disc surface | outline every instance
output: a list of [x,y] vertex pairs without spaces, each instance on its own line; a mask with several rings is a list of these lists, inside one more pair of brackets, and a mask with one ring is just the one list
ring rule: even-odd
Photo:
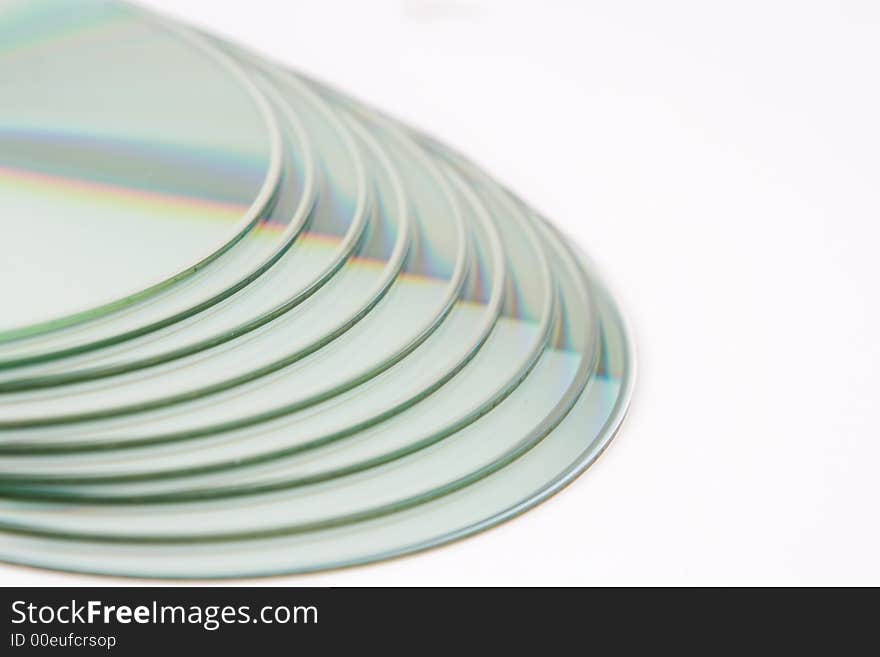
[[[266,83],[262,86],[278,105],[284,116],[301,117],[310,134],[317,179],[315,198],[298,202],[294,189],[286,188],[278,193],[272,213],[259,226],[253,241],[267,242],[270,248],[278,237],[283,238],[258,278],[232,295],[194,315],[184,317],[161,332],[155,332],[75,358],[0,372],[0,391],[17,393],[91,381],[171,362],[217,346],[261,328],[302,303],[333,278],[364,240],[375,202],[369,188],[363,155],[350,132],[320,99],[300,86],[294,91],[273,88]],[[102,321],[95,330],[85,326],[79,333],[112,330],[121,323],[130,324],[133,315],[167,313],[170,306],[188,302],[191,285],[171,289],[166,296],[153,299],[141,312],[131,312]],[[211,264],[226,272],[250,247],[242,242],[227,254],[234,262],[219,260]],[[216,281],[217,270],[207,268],[201,278]],[[47,399],[67,393],[46,390]],[[49,336],[57,344],[58,336]]]
[[6,91],[0,112],[0,208],[4,237],[0,244],[0,296],[5,302],[0,320],[0,341],[25,336],[81,320],[120,306],[175,279],[191,274],[194,267],[218,255],[254,226],[270,202],[281,173],[278,126],[264,98],[235,62],[203,39],[125,6],[95,0],[73,4],[40,0],[4,3],[0,9],[0,71]]
[[[593,462],[617,432],[629,403],[634,369],[630,340],[620,313],[585,257],[516,196],[468,160],[440,143],[337,91],[221,41],[112,4],[93,3],[90,10],[116,15],[222,63],[229,88],[247,89],[266,124],[247,139],[276,132],[278,140],[265,141],[265,185],[277,160],[277,175],[265,207],[237,223],[229,240],[195,271],[125,297],[125,308],[112,304],[27,327],[0,346],[0,560],[84,572],[154,577],[237,577],[311,571],[378,560],[449,542],[508,519],[554,494]],[[39,4],[42,30],[65,17],[65,11]],[[6,20],[20,38],[29,31]],[[42,166],[53,158],[33,156]]]
[[[395,147],[407,180],[421,183],[410,193],[410,216],[419,218],[412,248],[403,256],[399,239],[388,240],[389,230],[380,231],[360,247],[364,255],[349,260],[326,287],[258,335],[218,352],[153,376],[115,377],[114,385],[87,385],[79,394],[66,390],[48,393],[7,395],[0,409],[9,419],[3,451],[25,451],[39,440],[42,451],[58,437],[58,451],[69,451],[71,443],[80,451],[86,443],[96,443],[98,447],[123,443],[167,442],[247,427],[252,422],[269,420],[316,403],[369,379],[412,351],[440,325],[453,319],[460,332],[487,331],[495,317],[481,312],[449,311],[460,296],[478,294],[488,279],[497,288],[495,313],[499,312],[503,282],[501,246],[482,247],[490,221],[484,217],[479,246],[472,254],[465,239],[459,204],[440,171],[433,167],[415,147],[403,141]],[[260,363],[266,363],[247,387],[239,385],[218,399],[217,391],[204,401],[156,413],[126,414],[125,421],[102,417],[100,410],[90,422],[46,422],[61,409],[81,409],[89,403],[107,404],[108,398],[142,400],[151,392],[163,400],[175,383],[202,392],[213,379],[220,385],[238,372],[249,373]],[[36,420],[31,428],[8,426],[27,413]],[[442,372],[447,359],[420,371],[423,377],[434,371]],[[389,212],[397,217],[402,211],[392,197]],[[335,333],[339,336],[326,344],[322,343]],[[469,342],[462,339],[461,346],[470,350]],[[423,178],[435,182],[424,186]]]
[[[4,502],[5,559],[20,560],[27,550],[35,550],[43,564],[67,569],[167,577],[219,577],[305,571],[365,562],[443,543],[495,524],[537,503],[560,488],[594,460],[617,430],[630,391],[630,357],[623,326],[600,290],[603,354],[597,366],[600,375],[577,387],[583,371],[577,355],[568,349],[554,350],[551,369],[570,381],[550,421],[535,423],[526,435],[496,434],[492,445],[486,445],[468,464],[483,462],[484,467],[453,479],[446,458],[430,465],[424,452],[418,461],[433,472],[444,462],[444,474],[427,481],[405,475],[423,471],[415,464],[412,471],[392,466],[352,480],[289,497],[289,492],[213,502],[135,508],[115,507],[77,507],[83,514],[59,513],[54,505],[38,513],[39,503]],[[448,457],[471,454],[478,443],[461,441],[461,434],[445,445]],[[390,484],[389,477],[401,472],[404,489]],[[343,513],[326,517],[327,506],[311,506],[322,501]],[[362,495],[371,490],[374,496],[365,504]],[[444,484],[429,490],[424,489],[439,480]]]
[[[144,342],[155,338],[155,333],[209,310],[271,271],[300,237],[312,218],[317,190],[317,167],[311,142],[321,129],[312,122],[302,120],[300,115],[307,112],[296,112],[270,85],[260,84],[260,88],[270,101],[280,124],[283,141],[282,172],[271,207],[236,245],[183,281],[116,312],[45,334],[0,344],[0,389],[5,390],[46,387],[71,381],[78,376],[84,379],[94,378],[111,366],[118,370],[127,366],[125,354],[133,347],[132,340],[145,336]],[[345,168],[338,165],[339,177],[344,177]]]

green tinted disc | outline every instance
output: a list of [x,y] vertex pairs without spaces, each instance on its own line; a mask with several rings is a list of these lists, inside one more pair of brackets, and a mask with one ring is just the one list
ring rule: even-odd
[[[0,344],[0,388],[15,389],[46,387],[69,380],[74,376],[96,378],[111,367],[119,369],[127,366],[133,358],[121,355],[134,347],[136,337],[143,343],[155,338],[156,333],[196,316],[202,318],[217,305],[276,269],[287,253],[303,235],[313,218],[317,193],[318,171],[312,143],[320,133],[307,110],[296,111],[268,85],[260,83],[260,88],[272,103],[283,134],[283,153],[281,178],[270,208],[236,245],[186,279],[115,312],[47,333]],[[365,184],[360,186],[360,194],[366,194]]]
[[[522,201],[461,155],[332,89],[234,47],[109,3],[85,4],[97,15],[117,16],[160,34],[225,67],[221,77],[258,108],[248,148],[265,147],[262,183],[272,179],[273,130],[277,132],[278,174],[266,205],[235,231],[226,250],[190,276],[134,299],[123,308],[96,303],[103,315],[66,313],[0,345],[0,560],[66,570],[145,577],[237,577],[311,571],[378,560],[453,541],[513,517],[557,492],[591,464],[617,432],[629,403],[634,374],[631,341],[615,304],[583,255]],[[8,11],[0,29],[26,40],[31,22],[45,30],[64,22],[63,5],[32,4],[35,9]],[[183,175],[154,164],[156,180],[207,180],[191,158]],[[57,151],[30,151],[31,167],[50,166]],[[233,122],[244,134],[248,120],[242,115]],[[195,139],[208,125],[180,135]]]
[[[380,153],[396,149],[395,156],[404,181],[435,180],[432,185],[411,184],[410,209],[403,217],[419,219],[411,231],[378,230],[359,247],[361,255],[347,260],[330,282],[301,305],[258,332],[226,345],[209,359],[199,355],[164,368],[159,376],[147,371],[114,378],[112,386],[99,382],[45,391],[6,395],[0,409],[13,443],[56,445],[59,451],[125,443],[171,442],[232,429],[245,429],[254,422],[271,420],[318,403],[378,375],[423,342],[449,316],[454,302],[464,294],[483,294],[485,277],[494,282],[499,306],[503,282],[503,260],[497,240],[480,239],[477,247],[471,250],[454,190],[417,147],[401,136]],[[475,331],[485,331],[495,317],[472,312],[465,320],[457,312],[454,319]],[[392,203],[374,216],[378,223],[403,211],[394,200],[393,189],[382,187]],[[486,218],[473,231],[494,230]],[[242,311],[240,303],[230,311]]]
[[491,525],[524,510],[562,487],[595,459],[616,431],[629,396],[631,359],[622,323],[602,290],[593,287],[599,310],[601,354],[592,368],[578,351],[578,326],[546,352],[537,367],[518,390],[479,421],[430,448],[369,471],[291,490],[212,501],[140,504],[76,504],[77,514],[65,512],[65,505],[12,501],[2,504],[6,559],[75,570],[171,577],[221,577],[304,571],[370,561],[446,542]]
[[95,1],[74,3],[28,0],[0,5],[0,69],[5,91],[0,109],[0,207],[4,236],[0,243],[0,296],[5,302],[0,319],[0,342],[72,324],[129,304],[187,276],[234,245],[255,226],[271,202],[281,175],[281,134],[269,103],[241,67],[203,38],[122,5]]

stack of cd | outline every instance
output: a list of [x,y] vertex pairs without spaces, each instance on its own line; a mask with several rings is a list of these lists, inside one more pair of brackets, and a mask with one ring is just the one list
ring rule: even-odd
[[612,438],[626,410],[634,373],[628,336],[617,310],[583,256],[524,203],[455,151],[343,95],[234,46],[123,4],[24,0],[0,8],[0,71],[5,91],[0,109],[0,560],[66,570],[151,577],[229,577],[308,571],[382,559],[451,541],[506,520],[552,495],[589,466]]

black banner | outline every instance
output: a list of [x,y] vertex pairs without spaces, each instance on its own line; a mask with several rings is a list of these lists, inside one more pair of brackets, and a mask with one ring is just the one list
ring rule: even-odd
[[[467,636],[502,636],[534,629],[564,633],[575,632],[589,619],[597,619],[604,604],[599,593],[583,594],[579,600],[542,591],[474,589],[355,589],[188,587],[139,588],[13,588],[1,589],[3,628],[0,656],[46,651],[67,655],[70,650],[95,654],[155,654],[159,651],[207,650],[277,653],[312,649],[352,648],[352,641],[378,647],[404,642],[405,637],[417,636],[430,644],[462,642]],[[409,646],[418,652],[429,646],[424,644]]]
[[[825,633],[837,651],[873,625],[873,608],[831,604],[824,591],[756,591],[576,589],[353,589],[198,587],[131,588],[0,588],[3,625],[0,655],[59,654],[172,655],[211,650],[221,654],[291,654],[315,651],[325,655],[355,649],[373,652],[393,648],[411,653],[432,652],[439,648],[471,654],[474,641],[497,647],[537,640],[549,652],[611,644],[618,649],[669,646],[697,643],[707,649],[717,645],[790,649],[796,641],[808,637],[815,648]],[[834,632],[834,616],[845,624],[846,632]]]

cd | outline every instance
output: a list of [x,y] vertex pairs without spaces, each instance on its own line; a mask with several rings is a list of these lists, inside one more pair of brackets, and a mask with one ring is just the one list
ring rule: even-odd
[[[307,122],[321,171],[334,171],[333,177],[322,175],[320,194],[315,202],[309,205],[308,226],[294,243],[286,242],[266,273],[251,285],[205,312],[174,324],[165,331],[78,358],[33,368],[29,374],[16,369],[0,378],[0,389],[6,392],[44,388],[98,379],[172,361],[224,343],[263,326],[297,306],[330,280],[363,239],[370,217],[372,202],[360,150],[349,131],[336,116],[332,115],[320,99],[303,88],[297,93],[274,93],[289,111],[294,107]],[[289,204],[277,204],[278,224],[288,223]],[[168,306],[168,299],[158,299],[146,312],[157,306],[161,310]],[[180,296],[176,290],[171,295],[172,302]]]
[[[373,460],[414,448],[409,443],[425,445],[474,421],[504,398],[532,368],[548,340],[555,310],[553,285],[543,252],[509,228],[518,227],[533,235],[525,219],[516,216],[514,203],[496,201],[494,217],[505,219],[499,231],[509,254],[507,279],[491,286],[482,302],[472,297],[458,302],[443,326],[406,358],[387,371],[348,394],[263,428],[249,427],[232,434],[209,434],[195,446],[180,441],[187,437],[179,434],[174,441],[164,440],[161,449],[127,451],[122,464],[119,455],[112,453],[66,454],[63,460],[64,480],[72,481],[81,461],[89,472],[78,479],[93,483],[96,478],[115,481],[213,472],[235,467],[234,478],[244,465],[261,465],[320,447],[338,458],[340,441],[360,441],[350,452],[354,456],[366,446]],[[17,482],[23,483],[25,463],[16,459]],[[310,453],[307,461],[314,466],[317,457]],[[345,467],[357,467],[351,461]]]
[[[354,197],[336,193],[329,184],[318,201],[310,228],[267,275],[214,310],[127,348],[122,352],[137,364],[110,365],[108,374],[122,371],[105,382],[96,374],[97,381],[66,387],[7,394],[0,415],[6,421],[6,407],[17,413],[32,412],[42,416],[41,424],[49,424],[65,407],[80,409],[79,416],[101,417],[103,407],[136,399],[140,410],[151,390],[158,398],[153,406],[171,403],[185,392],[175,394],[174,377],[180,377],[183,390],[212,382],[218,387],[236,372],[243,383],[257,369],[256,364],[265,361],[264,370],[271,371],[278,358],[278,342],[272,339],[279,331],[290,331],[301,344],[299,358],[316,338],[325,338],[324,326],[346,321],[352,304],[359,313],[376,302],[382,290],[394,279],[403,263],[409,238],[408,230],[398,230],[401,208],[392,208],[392,214],[376,216],[373,200],[352,207],[348,200]],[[304,317],[318,302],[312,298],[319,291],[336,299],[334,304],[326,303],[319,324]],[[248,357],[236,360],[236,347],[244,344],[250,351]],[[360,276],[348,276],[345,284],[341,279],[343,271],[354,268]],[[139,385],[144,395],[132,391]],[[385,266],[374,266],[391,257]],[[307,310],[297,308],[308,301]],[[94,410],[87,410],[94,399]],[[321,289],[329,285],[332,292]],[[194,369],[202,374],[189,374]]]
[[[239,348],[229,349],[176,370],[183,382],[203,387],[211,375],[223,379],[209,400],[189,404],[190,412],[179,409],[118,421],[102,412],[75,427],[68,422],[56,428],[25,429],[15,420],[8,440],[4,440],[2,451],[30,449],[35,434],[61,436],[61,450],[84,449],[83,436],[102,432],[103,444],[163,442],[245,426],[256,420],[265,421],[321,401],[362,382],[385,369],[417,347],[444,321],[457,297],[473,288],[480,289],[481,277],[495,276],[498,299],[503,281],[502,260],[499,244],[486,256],[481,245],[470,266],[463,238],[459,204],[440,176],[435,185],[423,186],[421,194],[412,195],[414,214],[424,224],[417,247],[411,250],[403,271],[377,304],[364,306],[369,311],[361,321],[352,323],[362,312],[361,306],[350,312],[345,299],[359,300],[363,289],[373,286],[377,295],[386,289],[388,276],[397,272],[397,266],[374,267],[375,259],[359,259],[337,274],[329,287],[303,305],[299,313],[278,323]],[[38,403],[48,408],[82,408],[84,395],[77,397],[69,393],[55,397],[38,396],[30,406],[25,398],[34,394],[6,395],[3,413],[37,413]],[[236,367],[251,372],[258,357],[270,362],[246,388],[240,385],[227,392],[225,382]],[[159,376],[134,378],[135,390],[142,393],[148,384],[163,395],[173,383],[171,373]],[[88,393],[101,404],[110,396],[134,395],[117,383],[111,387],[91,385]],[[328,333],[324,322],[332,320],[347,333],[317,353],[305,350],[325,342]],[[420,152],[411,146],[410,160],[402,161],[410,177],[426,175],[416,158]],[[306,345],[278,361],[278,345],[295,346],[298,341]],[[475,323],[479,315],[454,315],[459,329]],[[48,425],[45,413],[31,425]],[[245,412],[254,419],[245,421],[238,417]],[[281,408],[276,408],[279,398],[288,402]],[[451,225],[434,218],[452,219]],[[120,438],[120,426],[129,437]],[[277,334],[289,335],[280,343]],[[474,285],[465,285],[469,275]]]
[[462,439],[462,433],[440,444],[448,459],[425,450],[409,470],[397,463],[327,485],[298,490],[294,497],[285,492],[229,500],[139,507],[74,505],[78,513],[66,513],[55,504],[13,501],[0,505],[3,531],[7,532],[1,552],[5,559],[82,571],[169,577],[222,577],[305,571],[353,564],[388,557],[453,540],[512,516],[553,493],[595,459],[616,430],[630,390],[630,357],[623,326],[602,291],[598,290],[603,348],[594,378],[589,377],[590,366],[577,353],[577,330],[568,335],[572,342],[556,346],[549,362],[553,380],[568,380],[551,414],[539,420],[526,409],[518,417],[526,420],[518,436],[500,432],[481,434],[488,444]]
[[[284,142],[284,154],[281,178],[270,210],[251,231],[247,232],[239,244],[180,283],[126,308],[96,319],[34,337],[0,344],[0,386],[5,385],[9,390],[48,386],[56,379],[58,383],[74,379],[75,373],[86,365],[94,370],[93,357],[74,358],[101,349],[100,362],[105,369],[131,345],[125,345],[116,351],[107,348],[176,324],[213,306],[252,283],[272,268],[300,236],[310,220],[317,190],[315,158],[311,144],[311,136],[317,129],[313,123],[304,124],[288,104],[268,85],[260,85],[278,111]],[[65,358],[63,363],[43,364]]]
[[69,325],[123,307],[191,274],[232,247],[255,227],[269,206],[281,176],[280,130],[267,101],[238,64],[203,38],[120,4],[90,1],[70,5],[38,0],[5,4],[0,21],[0,74],[9,90],[0,109],[0,213],[20,219],[4,222],[4,238],[0,244],[0,295],[5,301],[0,323],[0,342],[23,337]]
[[[324,85],[225,42],[128,7],[90,1],[84,21],[107,21],[104,37],[86,35],[83,52],[51,66],[95,77],[63,93],[84,93],[112,74],[91,60],[90,48],[126,31],[143,36],[156,65],[182,56],[184,69],[163,83],[173,86],[185,75],[225,80],[225,93],[239,95],[222,138],[187,128],[194,108],[154,119],[181,122],[163,137],[183,147],[217,148],[241,138],[240,151],[262,166],[233,226],[176,269],[156,266],[138,282],[127,274],[66,305],[43,299],[42,315],[20,304],[7,328],[0,324],[0,560],[74,571],[148,577],[237,577],[303,572],[370,562],[447,543],[513,517],[557,492],[593,462],[616,434],[628,406],[635,374],[631,341],[616,306],[586,258],[520,198],[475,165],[440,142]],[[175,203],[193,179],[231,195],[238,187],[200,168],[199,158],[139,169],[124,163],[153,154],[160,135],[146,132],[146,151],[86,159],[81,175],[103,180],[116,157],[130,187],[144,184],[133,175],[149,168],[152,183],[174,184]],[[38,2],[0,15],[0,26],[26,45],[55,43],[52,27],[68,17],[62,6]],[[18,167],[62,169],[82,154],[28,144],[8,149]],[[74,209],[72,224],[89,226],[75,204],[102,202],[94,185],[83,199],[57,201]],[[71,132],[86,112],[72,100],[69,116],[60,110],[51,119]],[[112,124],[132,131],[154,125],[136,111]],[[30,120],[44,120],[29,99],[17,111]],[[113,240],[83,235],[93,249],[114,248]],[[137,243],[140,228],[135,219],[118,230]],[[113,278],[113,263],[96,258],[92,265]],[[121,82],[106,92],[128,103]],[[37,65],[24,54],[22,78]],[[32,239],[10,228],[12,241]]]
[[[399,404],[422,395],[402,395],[394,390],[402,380],[393,372],[345,402],[327,405],[326,413],[314,413],[297,421],[280,424],[266,430],[280,435],[274,453],[266,435],[242,436],[234,446],[256,444],[250,457],[239,451],[227,456],[229,463],[199,472],[184,471],[172,480],[167,470],[151,481],[87,488],[86,484],[122,482],[127,477],[108,475],[96,482],[96,478],[66,479],[68,487],[48,479],[34,488],[20,480],[14,488],[0,489],[15,497],[34,496],[59,499],[172,500],[224,496],[300,486],[367,469],[425,448],[459,431],[492,410],[527,377],[546,348],[559,315],[550,268],[536,240],[525,239],[509,245],[513,253],[502,314],[476,355],[465,354],[438,380],[428,380],[422,399],[394,416],[381,412],[373,426],[363,420],[351,423],[357,411],[369,418],[382,404],[376,402],[378,393]],[[515,203],[497,193],[492,216],[508,219],[506,229],[521,228],[528,239],[536,235]],[[427,342],[411,358],[440,356],[450,346],[441,341],[436,349],[427,348]],[[176,444],[164,452],[169,463],[187,446]],[[204,457],[225,449],[221,446],[198,446]],[[528,264],[533,265],[527,280],[519,280],[516,275]]]

